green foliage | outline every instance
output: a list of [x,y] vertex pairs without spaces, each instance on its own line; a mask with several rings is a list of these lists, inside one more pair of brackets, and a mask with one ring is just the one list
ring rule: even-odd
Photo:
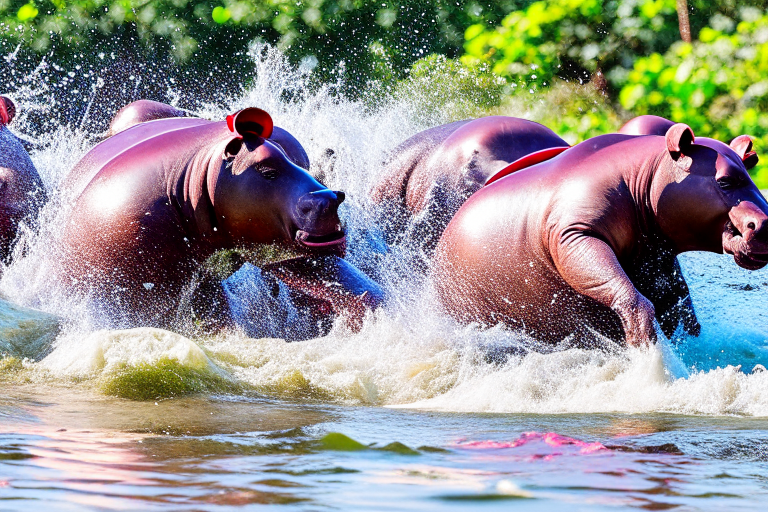
[[465,27],[482,19],[492,22],[498,21],[505,13],[527,2],[520,0],[493,1],[479,0],[270,0],[255,2],[239,0],[0,0],[0,40],[10,52],[18,45],[40,54],[52,51],[57,63],[73,54],[110,53],[116,40],[126,54],[134,54],[136,45],[155,50],[184,65],[205,66],[206,61],[198,58],[201,54],[231,62],[245,52],[249,41],[259,38],[285,50],[295,64],[301,61],[317,65],[318,74],[325,79],[333,79],[338,65],[345,61],[348,76],[355,85],[361,85],[374,78],[385,78],[390,74],[402,78],[412,62],[430,53],[442,53],[454,58],[461,52]]
[[524,93],[508,96],[499,112],[505,115],[527,118],[545,125],[550,128],[572,145],[595,136],[616,131],[622,124],[622,120],[611,104],[610,99],[589,84],[585,85],[576,84],[555,79],[554,83],[549,87],[541,89],[537,94]]
[[542,0],[531,4],[527,9],[513,12],[506,16],[498,27],[489,27],[486,23],[469,26],[465,34],[466,40],[464,62],[471,64],[485,62],[490,63],[494,72],[513,81],[546,86],[554,77],[587,80],[599,69],[606,70],[633,60],[634,55],[665,48],[678,37],[678,27],[674,0],[617,0],[606,2],[599,0]]
[[[697,136],[707,136],[728,142],[738,135],[747,134],[757,138],[755,142],[759,153],[768,147],[768,14],[755,9],[743,9],[738,23],[720,20],[719,28],[707,27],[701,30],[698,41],[690,44],[680,42],[674,45],[664,54],[655,53],[637,60],[619,96],[622,106],[636,114],[655,114],[690,125]],[[760,187],[768,187],[768,159],[764,159],[753,172]]]
[[104,394],[135,400],[150,400],[182,396],[197,393],[225,392],[232,393],[237,393],[242,391],[241,387],[231,380],[214,372],[209,368],[194,368],[181,364],[176,359],[164,358],[152,363],[143,363],[133,366],[125,366],[105,376],[101,385],[101,389]]
[[414,63],[407,78],[398,82],[393,89],[394,95],[419,105],[418,111],[413,113],[414,116],[422,116],[426,119],[440,119],[446,123],[471,117],[479,117],[502,103],[505,81],[492,73],[486,66],[469,67],[463,64],[457,59],[448,59],[442,55],[431,55]]
[[[529,86],[546,85],[555,77],[586,81],[600,70],[613,83],[621,83],[637,57],[663,51],[680,38],[675,0],[540,0],[529,5],[526,9],[510,12],[497,27],[486,21],[467,27],[464,60],[467,64],[490,63],[494,72],[515,82],[524,82]],[[735,0],[688,0],[691,11],[691,24],[695,35],[712,17],[734,15]],[[764,5],[766,0],[746,0],[738,4]]]

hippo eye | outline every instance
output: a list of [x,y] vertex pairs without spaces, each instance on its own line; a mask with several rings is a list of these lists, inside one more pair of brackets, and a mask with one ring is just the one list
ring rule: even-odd
[[717,184],[721,189],[726,191],[731,190],[736,188],[740,185],[740,181],[738,178],[726,176],[721,178],[717,179]]
[[262,175],[265,179],[270,180],[277,178],[279,173],[276,169],[263,165],[258,165],[256,168]]

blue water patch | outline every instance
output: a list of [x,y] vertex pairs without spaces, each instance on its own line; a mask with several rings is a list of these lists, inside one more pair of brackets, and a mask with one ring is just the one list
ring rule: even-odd
[[730,256],[707,253],[687,253],[680,256],[680,260],[702,328],[700,336],[694,337],[680,334],[680,329],[667,350],[691,371],[705,371],[728,366],[741,366],[741,372],[750,373],[758,365],[768,367],[768,310],[765,306],[768,302],[768,274],[767,270],[749,271],[738,267]]
[[673,350],[684,366],[696,371],[704,371],[729,366],[741,366],[741,372],[750,373],[758,364],[768,368],[768,330],[762,330],[748,326],[741,326],[730,323],[709,319],[702,323],[702,331],[699,337],[686,337],[679,340]]

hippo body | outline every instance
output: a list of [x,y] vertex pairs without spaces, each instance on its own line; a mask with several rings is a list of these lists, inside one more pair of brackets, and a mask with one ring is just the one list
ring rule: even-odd
[[409,235],[430,252],[450,220],[467,198],[484,186],[490,177],[509,164],[533,152],[554,147],[567,147],[568,143],[543,125],[527,120],[502,116],[492,116],[473,120],[464,120],[426,130],[408,139],[399,146],[384,167],[382,178],[372,189],[371,199],[381,209],[380,216],[390,236],[402,234],[416,218],[416,229]]
[[191,118],[157,120],[136,125],[107,139],[88,153],[76,167],[80,178],[72,182],[75,200],[63,238],[60,269],[63,283],[93,297],[118,324],[168,325],[183,289],[203,261],[219,249],[245,248],[276,243],[306,254],[343,254],[345,240],[336,209],[345,195],[326,189],[305,171],[287,159],[280,147],[268,140],[272,126],[270,116],[257,109],[247,109],[221,123]]
[[16,236],[19,223],[26,217],[35,217],[40,206],[44,203],[46,196],[43,184],[38,173],[27,152],[18,138],[5,126],[12,120],[15,113],[15,107],[11,101],[6,98],[0,96],[0,171],[0,258],[7,259]]
[[698,334],[699,323],[681,313],[691,307],[687,286],[676,264],[676,256],[683,251],[698,250],[732,253],[737,263],[746,268],[760,268],[768,262],[768,206],[746,171],[756,163],[756,155],[741,137],[729,146],[710,139],[695,139],[686,125],[674,125],[663,137],[614,134],[592,138],[543,163],[509,175],[477,192],[465,203],[448,226],[437,247],[433,272],[438,297],[449,313],[463,322],[500,323],[525,330],[542,341],[557,343],[572,334],[593,332],[634,345],[655,340],[654,315],[669,336],[681,319],[687,331]]

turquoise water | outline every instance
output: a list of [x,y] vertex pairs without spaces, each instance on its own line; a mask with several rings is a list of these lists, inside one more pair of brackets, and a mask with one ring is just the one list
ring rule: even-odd
[[[55,243],[69,203],[57,192],[59,181],[95,140],[86,122],[60,126],[50,133],[25,132],[41,144],[32,155],[52,198],[35,227],[25,228],[12,264],[3,269],[0,294],[0,438],[0,510],[207,510],[274,505],[300,510],[395,510],[464,509],[591,510],[637,508],[654,510],[763,509],[768,487],[768,373],[760,369],[768,366],[768,271],[746,272],[724,255],[688,254],[681,260],[703,328],[701,338],[664,340],[652,349],[611,353],[566,347],[553,353],[522,335],[499,328],[485,330],[457,325],[435,307],[428,283],[411,271],[418,256],[398,247],[385,254],[376,249],[365,197],[387,149],[418,130],[471,114],[458,98],[446,98],[444,108],[424,112],[417,82],[408,94],[376,109],[335,96],[332,88],[292,95],[308,82],[307,73],[290,68],[275,51],[254,58],[254,82],[218,105],[201,105],[194,112],[215,119],[244,106],[261,106],[306,145],[312,162],[320,162],[327,147],[335,148],[335,166],[322,169],[327,186],[349,193],[342,212],[350,237],[350,260],[362,268],[377,267],[389,298],[385,307],[368,317],[359,333],[337,324],[326,337],[290,344],[278,338],[250,338],[237,330],[210,336],[143,328],[119,331],[99,317],[86,297],[72,297],[50,281],[50,267],[56,263]],[[46,103],[48,91],[20,87],[22,113]],[[19,130],[30,129],[21,113]]]

